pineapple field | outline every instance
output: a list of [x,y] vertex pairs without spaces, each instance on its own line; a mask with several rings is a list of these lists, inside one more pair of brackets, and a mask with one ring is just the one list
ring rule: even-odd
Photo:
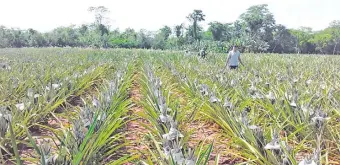
[[336,165],[340,163],[340,57],[321,55],[255,54],[242,54],[242,59],[245,65],[236,70],[224,69],[227,55],[210,53],[204,60],[195,53],[185,53],[177,51],[168,51],[120,49],[36,48],[0,49],[0,164],[5,165],[19,164],[64,165],[202,165],[236,164],[267,165]]

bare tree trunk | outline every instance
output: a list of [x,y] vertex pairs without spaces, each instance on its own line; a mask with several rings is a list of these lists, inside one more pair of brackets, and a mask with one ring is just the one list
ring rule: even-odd
[[273,48],[272,52],[273,54],[277,46],[277,44],[275,44],[274,48]]
[[296,51],[298,55],[299,53],[299,48],[297,43],[296,45]]
[[338,43],[336,41],[336,43],[333,50],[333,56],[335,54],[336,48]]
[[299,45],[299,41],[297,37],[296,40],[296,51],[298,55],[300,53],[299,49],[300,50],[298,46]]
[[194,37],[194,38],[197,42],[198,39],[197,34],[197,22],[195,21],[193,25]]

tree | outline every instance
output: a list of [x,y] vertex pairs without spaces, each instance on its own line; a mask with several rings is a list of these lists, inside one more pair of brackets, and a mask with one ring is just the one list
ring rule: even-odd
[[8,36],[8,29],[4,26],[0,26],[0,48],[3,48],[10,47]]
[[274,36],[273,40],[271,44],[271,45],[275,46],[271,49],[271,52],[280,53],[293,53],[295,50],[296,43],[296,39],[289,31],[285,26],[278,24],[280,25],[277,25],[274,32]]
[[100,45],[104,47],[105,48],[107,48],[108,44],[109,32],[108,23],[103,21],[107,21],[109,19],[104,15],[106,15],[110,12],[106,7],[102,6],[97,6],[99,7],[90,7],[89,6],[88,11],[94,13],[95,17],[95,20],[94,25],[95,25],[97,30],[101,37],[100,42],[102,43],[96,43],[96,45]]
[[177,39],[173,42],[177,43],[175,45],[178,47],[176,48],[180,47],[180,46],[185,44],[185,38],[183,37],[184,33],[184,25],[183,23],[179,25],[177,25],[174,27],[174,31],[176,38]]
[[28,29],[26,33],[27,33],[27,44],[25,45],[32,47],[41,47],[46,46],[46,41],[44,37],[41,33],[36,30],[29,28],[31,29]]
[[35,37],[38,33],[39,32],[31,28],[30,28],[27,30],[28,34],[28,44],[31,48],[32,47],[38,46],[36,39],[36,37]]
[[313,37],[313,33],[311,28],[307,27],[301,27],[298,29],[291,29],[290,32],[296,39],[296,43],[297,53],[311,53],[315,52],[315,47],[312,41]]
[[55,46],[62,47],[69,46],[73,47],[78,46],[79,36],[75,27],[76,26],[70,26],[68,27],[59,27],[55,29],[48,35],[51,46]]
[[319,31],[314,34],[313,38],[312,38],[308,41],[311,42],[316,46],[316,51],[319,51],[320,53],[327,54],[331,52],[330,43],[332,41],[332,37],[331,34],[326,31]]
[[339,49],[338,45],[340,41],[340,23],[336,21],[333,21],[326,29],[316,32],[311,40],[316,46],[316,50],[322,53],[327,54],[336,54],[340,53],[340,49]]
[[22,30],[18,29],[14,29],[12,28],[9,32],[8,38],[10,43],[11,47],[23,47],[27,46],[27,37],[26,39],[25,34]]
[[209,25],[208,32],[209,30],[212,34],[213,39],[216,41],[221,41],[221,39],[222,39],[226,29],[225,28],[223,24],[219,22],[210,22]]
[[139,45],[139,48],[148,49],[150,49],[152,45],[151,33],[144,29],[141,29],[138,34],[137,37],[137,41]]
[[165,37],[160,34],[156,34],[156,35],[153,39],[152,47],[155,49],[163,49],[161,50],[165,49],[166,45],[166,40],[163,38]]
[[168,39],[172,32],[170,27],[168,26],[164,26],[164,27],[160,29],[160,32],[164,39],[164,40],[168,40]]
[[79,32],[82,36],[86,35],[87,31],[88,33],[89,27],[87,25],[83,24],[84,25],[81,25],[80,29],[79,27]]
[[202,21],[205,21],[205,16],[202,11],[203,10],[194,10],[193,13],[189,14],[187,17],[187,18],[191,23],[192,21],[192,26],[193,34],[192,32],[193,37],[195,40],[199,40],[198,34],[199,28],[199,27],[198,23]]
[[242,24],[245,24],[246,28],[246,31],[247,35],[245,35],[247,39],[247,44],[252,44],[247,46],[250,48],[254,50],[249,50],[256,52],[265,51],[269,48],[268,43],[273,40],[273,33],[275,26],[275,20],[273,14],[269,11],[268,6],[267,4],[263,4],[261,5],[257,5],[249,7],[245,13],[241,14],[240,19]]
[[214,21],[216,22],[210,22],[209,25],[208,32],[209,30],[212,34],[212,36],[214,41],[229,41],[231,39],[232,35],[232,30],[233,30],[231,25],[233,24],[231,23],[224,24]]
[[334,43],[333,51],[333,55],[336,54],[340,53],[340,51],[338,45],[340,41],[340,20],[336,20],[331,22],[329,28],[326,29],[326,31],[328,30],[332,35],[332,40]]
[[168,26],[164,26],[164,27],[160,29],[153,39],[154,40],[153,43],[153,48],[158,49],[165,49],[167,44],[168,39],[172,32],[170,27]]
[[176,25],[174,29],[176,37],[179,38],[183,36],[183,32],[184,26],[183,24],[179,24],[181,25]]
[[201,40],[202,36],[201,31],[202,33],[203,29],[201,26],[197,25],[196,28],[192,25],[190,26],[186,29],[186,33],[185,38],[186,36],[186,41],[189,43],[199,42]]
[[103,23],[106,19],[107,21],[107,17],[105,15],[109,13],[110,12],[106,7],[102,6],[99,6],[95,7],[89,7],[88,10],[89,12],[94,13],[95,19],[95,24],[99,25],[101,24],[105,24],[107,23]]
[[113,38],[111,41],[111,42],[113,45],[117,45],[118,47],[127,48],[137,48],[138,46],[137,38],[137,34],[134,29],[128,28],[124,30],[124,32],[120,34],[118,38]]

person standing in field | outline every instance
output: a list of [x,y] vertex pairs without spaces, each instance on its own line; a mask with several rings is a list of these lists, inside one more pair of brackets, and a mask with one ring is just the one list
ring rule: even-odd
[[224,67],[228,67],[228,65],[230,69],[237,69],[240,62],[244,67],[243,61],[242,63],[240,56],[241,55],[237,48],[237,46],[233,46],[232,50],[228,53],[227,61],[226,62],[226,66]]
[[200,56],[204,59],[205,58],[207,53],[206,52],[207,48],[205,46],[204,48],[200,50],[199,55]]
[[189,56],[189,50],[185,50],[185,51],[184,55],[187,56]]

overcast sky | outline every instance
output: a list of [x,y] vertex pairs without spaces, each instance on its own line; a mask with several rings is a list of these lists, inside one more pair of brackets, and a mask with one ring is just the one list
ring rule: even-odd
[[211,21],[232,22],[236,20],[241,13],[245,12],[247,8],[253,5],[265,3],[269,5],[269,9],[273,13],[278,24],[283,24],[290,28],[297,28],[301,26],[306,26],[311,27],[315,30],[319,30],[327,27],[330,22],[334,20],[340,20],[340,10],[338,10],[340,4],[340,0],[0,0],[0,25],[4,25],[8,27],[17,27],[23,29],[32,28],[41,31],[48,31],[58,26],[67,26],[73,24],[77,25],[93,21],[93,16],[87,12],[88,7],[101,5],[105,6],[111,11],[109,15],[112,20],[112,27],[116,27],[120,29],[124,29],[128,27],[139,29],[156,30],[165,25],[173,26],[186,21],[186,16],[195,9],[201,9],[206,15],[206,23]]

